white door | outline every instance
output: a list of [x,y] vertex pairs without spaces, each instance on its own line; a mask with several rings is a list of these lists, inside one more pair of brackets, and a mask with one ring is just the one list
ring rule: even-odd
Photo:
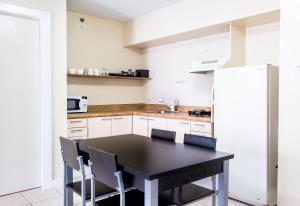
[[190,134],[191,130],[190,129],[190,121],[185,120],[167,119],[167,130],[171,131],[175,131],[176,133],[176,142],[179,143],[183,143],[184,141],[184,134]]
[[218,140],[217,145],[217,149],[221,151],[233,153],[235,158],[230,161],[229,194],[235,198],[250,203],[262,205],[267,205],[267,133],[267,114],[268,109],[267,70],[266,66],[256,68],[250,67],[227,69],[217,70],[214,75],[215,95],[215,136]]
[[133,134],[144,136],[147,136],[148,134],[148,117],[144,116],[138,116],[134,115],[133,118]]
[[0,125],[1,134],[0,137],[1,141],[0,148],[0,163],[1,167],[0,176],[0,195],[11,193],[38,187],[41,185],[41,151],[40,120],[39,87],[39,77],[40,73],[39,68],[39,24],[37,21],[9,16],[4,15],[0,15],[0,86],[0,112],[1,116]]
[[166,130],[167,126],[166,127],[167,121],[167,120],[163,118],[148,117],[148,136],[151,137],[152,129],[157,129]]
[[112,132],[112,117],[98,117],[94,118],[89,118],[88,121],[88,138],[95,138],[111,136]]
[[132,115],[127,115],[129,116],[116,116],[112,117],[112,134],[113,136],[118,135],[132,134]]

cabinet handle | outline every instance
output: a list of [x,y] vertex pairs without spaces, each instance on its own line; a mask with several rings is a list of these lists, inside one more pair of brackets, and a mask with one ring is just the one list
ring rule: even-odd
[[78,133],[83,132],[83,130],[71,130],[71,133]]
[[147,119],[151,121],[155,121],[155,119]]
[[199,124],[194,124],[195,126],[204,127],[205,127],[205,125]]
[[70,121],[70,123],[81,123],[83,121],[81,120],[72,120],[74,121]]
[[141,120],[148,120],[145,118],[138,118]]
[[106,121],[110,121],[112,119],[110,118],[104,118],[101,120]]
[[184,122],[180,122],[180,124],[187,125],[189,125],[189,123]]

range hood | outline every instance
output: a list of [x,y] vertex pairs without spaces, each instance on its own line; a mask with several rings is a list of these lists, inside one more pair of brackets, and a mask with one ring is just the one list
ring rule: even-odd
[[211,72],[217,69],[222,68],[223,68],[228,60],[227,58],[220,58],[222,59],[205,60],[207,61],[192,62],[190,67],[191,69],[189,71],[190,73],[205,74],[209,72]]

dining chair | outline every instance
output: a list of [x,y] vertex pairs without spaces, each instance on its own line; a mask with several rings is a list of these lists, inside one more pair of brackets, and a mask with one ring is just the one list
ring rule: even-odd
[[[91,188],[92,194],[92,206],[143,206],[144,204],[144,193],[136,189],[125,191],[125,187],[126,183],[124,183],[123,179],[123,175],[122,168],[118,164],[118,159],[116,155],[109,153],[96,149],[90,147],[90,158],[89,163],[92,175],[92,184]],[[94,197],[95,193],[94,194],[95,188],[94,190],[95,181],[99,181],[102,182],[108,186],[114,188],[118,190],[119,194],[108,198],[102,199],[96,202]],[[159,206],[166,206],[171,204],[166,200],[159,198]]]
[[[64,185],[64,190],[70,190],[80,196],[81,196],[82,202],[82,206],[85,206],[87,202],[91,200],[91,179],[86,178],[86,175],[84,167],[84,162],[83,158],[79,153],[78,147],[78,143],[75,141],[62,137],[60,137],[61,149],[64,164],[79,172],[80,174],[81,181],[74,182]],[[100,198],[105,198],[105,197],[117,194],[116,190],[100,182],[96,181],[95,182],[95,197]]]
[[173,142],[175,142],[176,134],[176,132],[172,131],[163,130],[159,129],[154,129],[154,127],[151,131],[151,138],[165,140]]
[[[211,176],[212,182],[212,189],[208,189],[197,185],[192,183],[186,184],[182,186],[171,189],[160,193],[160,197],[164,198],[170,201],[174,204],[179,206],[188,204],[206,197],[212,196],[212,206],[216,206],[216,197],[217,193],[216,184],[216,176]],[[217,139],[195,135],[188,134],[184,134],[184,144],[186,145],[190,145],[194,146],[211,150],[215,150],[216,149],[216,145]]]

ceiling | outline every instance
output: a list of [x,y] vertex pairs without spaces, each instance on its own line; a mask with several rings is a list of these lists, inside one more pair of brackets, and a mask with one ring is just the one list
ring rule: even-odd
[[147,13],[178,2],[183,0],[68,0],[67,2],[68,6],[68,10],[71,11],[78,12],[90,15],[97,16],[105,18],[123,22],[129,20]]

